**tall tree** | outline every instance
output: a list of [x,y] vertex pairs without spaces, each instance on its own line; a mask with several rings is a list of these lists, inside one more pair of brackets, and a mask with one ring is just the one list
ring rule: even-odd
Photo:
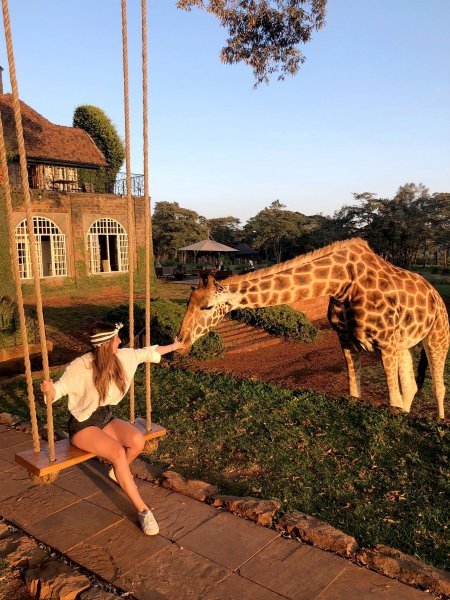
[[265,253],[267,259],[274,257],[277,262],[281,262],[293,239],[297,238],[304,230],[304,226],[306,221],[306,217],[300,213],[285,210],[285,206],[279,200],[275,200],[270,206],[265,208],[247,222],[244,228],[244,232],[246,241],[259,250]]
[[437,201],[435,197],[431,196],[428,189],[422,184],[407,183],[399,188],[393,199],[377,198],[375,194],[370,193],[354,194],[355,200],[359,203],[355,206],[345,206],[338,212],[338,216],[346,221],[349,234],[363,236],[376,251],[398,265],[411,268],[416,260],[419,253],[431,249],[436,243],[437,235],[445,232],[445,225],[442,218],[444,203]]
[[98,173],[86,169],[80,170],[80,180],[95,183],[97,191],[112,191],[110,188],[116,180],[116,176],[124,161],[125,157],[125,151],[124,144],[118,133],[117,129],[103,110],[98,107],[90,105],[82,105],[75,108],[73,119],[73,127],[82,128],[89,134],[103,154],[108,164],[108,168],[102,168]]
[[239,238],[242,233],[240,229],[240,219],[231,216],[223,217],[208,219],[207,224],[211,237],[218,242],[232,247],[239,242]]
[[221,61],[228,64],[243,62],[252,68],[257,85],[262,82],[268,82],[270,75],[279,73],[278,79],[284,79],[286,75],[295,75],[306,58],[297,46],[309,42],[314,31],[324,27],[327,0],[179,0],[177,4],[179,8],[189,10],[194,6],[207,11],[218,18],[222,26],[228,30],[229,35],[226,46],[221,51]]
[[205,218],[196,213],[195,211],[183,208],[176,202],[171,203],[163,201],[156,203],[152,221],[154,254],[161,259],[169,258],[176,259],[177,249],[203,239],[207,236],[208,229]]

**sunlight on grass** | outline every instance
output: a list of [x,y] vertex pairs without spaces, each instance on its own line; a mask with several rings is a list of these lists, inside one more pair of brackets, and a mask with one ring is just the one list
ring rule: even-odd
[[[187,477],[199,478],[218,485],[222,493],[277,498],[282,504],[282,511],[297,509],[316,516],[352,535],[363,545],[384,543],[419,557],[438,566],[445,566],[448,516],[448,437],[445,427],[431,420],[418,420],[403,416],[395,416],[360,401],[350,399],[332,400],[313,391],[292,391],[253,381],[160,366],[152,368],[153,419],[168,428],[169,432],[150,461],[169,465]],[[3,387],[0,409],[28,418],[25,381]],[[136,413],[144,415],[144,369],[139,369],[136,379]],[[67,417],[66,401],[54,404],[55,426],[65,428]],[[115,408],[115,415],[128,419],[128,407],[125,401]],[[45,421],[45,407],[38,404],[38,417]]]

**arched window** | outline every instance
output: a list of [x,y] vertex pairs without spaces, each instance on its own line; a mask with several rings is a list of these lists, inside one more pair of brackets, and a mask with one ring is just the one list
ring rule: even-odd
[[[37,249],[40,278],[45,277],[66,276],[67,274],[65,235],[61,233],[60,229],[50,220],[46,218],[38,216],[33,216],[34,233]],[[26,220],[22,220],[16,228],[15,232],[15,236],[17,247],[19,266],[19,270],[21,279],[28,279],[32,278],[31,258],[29,237]]]
[[101,218],[93,223],[89,229],[88,236],[89,270],[91,274],[106,272],[128,271],[128,237],[122,225],[115,220],[110,218]]

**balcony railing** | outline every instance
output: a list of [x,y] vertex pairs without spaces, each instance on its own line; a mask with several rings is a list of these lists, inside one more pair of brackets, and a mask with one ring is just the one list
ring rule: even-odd
[[[139,174],[131,174],[131,194],[134,196],[144,196],[144,179],[143,175]],[[116,177],[114,188],[110,193],[122,196],[126,196],[127,192],[126,173],[122,172],[119,172]]]

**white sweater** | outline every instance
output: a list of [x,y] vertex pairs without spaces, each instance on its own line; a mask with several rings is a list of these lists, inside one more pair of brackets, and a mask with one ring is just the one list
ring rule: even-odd
[[[71,362],[60,379],[54,385],[56,393],[53,402],[55,402],[65,395],[69,395],[68,408],[71,414],[80,422],[87,420],[100,405],[100,398],[93,379],[92,361],[93,357],[91,353],[87,353]],[[124,369],[125,383],[125,391],[122,395],[115,382],[111,382],[106,398],[102,405],[117,405],[127,393],[139,364],[146,362],[159,363],[162,356],[156,351],[157,345],[139,349],[126,348],[118,350],[117,355]]]

